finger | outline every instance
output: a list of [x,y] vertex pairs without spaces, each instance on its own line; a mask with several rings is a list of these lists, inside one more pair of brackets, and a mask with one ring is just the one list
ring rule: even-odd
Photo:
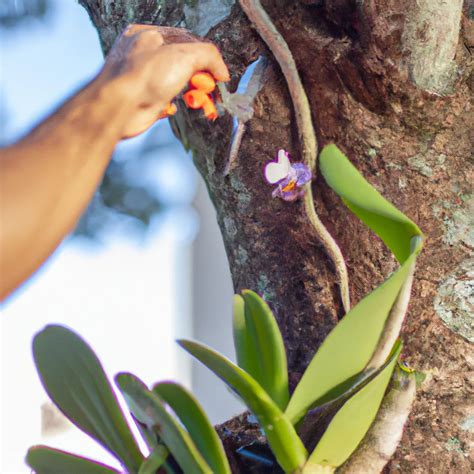
[[165,44],[184,43],[191,43],[202,42],[202,39],[197,36],[193,34],[188,30],[183,28],[170,27],[162,26],[157,26],[158,31],[160,32],[164,39]]
[[192,59],[192,64],[194,72],[201,71],[209,71],[219,81],[230,81],[229,71],[218,49],[215,45],[206,43],[193,43],[185,45]]

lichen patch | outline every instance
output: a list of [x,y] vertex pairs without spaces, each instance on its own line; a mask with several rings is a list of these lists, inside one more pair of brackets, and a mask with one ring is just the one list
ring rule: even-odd
[[474,342],[474,258],[465,261],[457,268],[455,272],[446,278],[440,285],[437,292],[434,303],[435,311],[447,327],[471,342]]

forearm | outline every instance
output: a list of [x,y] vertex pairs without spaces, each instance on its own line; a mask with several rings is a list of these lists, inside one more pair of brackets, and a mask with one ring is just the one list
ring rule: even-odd
[[0,152],[0,205],[2,228],[0,235],[0,298],[4,298],[26,278],[37,269],[75,225],[101,180],[115,145],[120,138],[129,112],[126,100],[118,100],[125,91],[116,91],[124,85],[116,81],[103,81],[100,77],[87,86],[20,142]]
[[[197,41],[184,30],[155,27],[151,25],[129,25],[117,40],[107,58],[101,73],[97,78],[19,143],[0,152],[0,299],[4,298],[34,272],[72,229],[91,198],[104,173],[114,147],[121,138],[134,136],[145,131],[161,116],[165,107],[186,85],[193,74],[199,71],[209,71],[218,80],[229,81],[228,70],[216,46]],[[161,31],[170,38],[166,45]]]

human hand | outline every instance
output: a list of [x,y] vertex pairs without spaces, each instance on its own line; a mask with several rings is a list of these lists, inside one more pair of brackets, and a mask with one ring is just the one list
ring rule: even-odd
[[99,76],[99,80],[112,81],[120,86],[116,89],[120,91],[118,99],[130,102],[131,110],[123,131],[123,138],[135,136],[145,131],[161,116],[167,105],[186,85],[193,74],[199,71],[209,71],[218,81],[229,81],[228,70],[216,46],[198,40],[185,30],[147,25],[129,25],[118,39],[107,57],[104,67]]

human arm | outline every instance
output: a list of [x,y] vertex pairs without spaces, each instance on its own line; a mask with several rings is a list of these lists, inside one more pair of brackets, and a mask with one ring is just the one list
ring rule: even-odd
[[159,28],[134,24],[126,30],[111,51],[102,70],[96,78],[17,144],[0,151],[0,299],[4,299],[42,264],[62,240],[74,227],[101,180],[116,144],[120,139],[141,133],[154,123],[168,103],[182,90],[193,73],[207,69],[219,80],[228,80],[227,69],[217,49],[211,44],[198,42],[165,44]]

